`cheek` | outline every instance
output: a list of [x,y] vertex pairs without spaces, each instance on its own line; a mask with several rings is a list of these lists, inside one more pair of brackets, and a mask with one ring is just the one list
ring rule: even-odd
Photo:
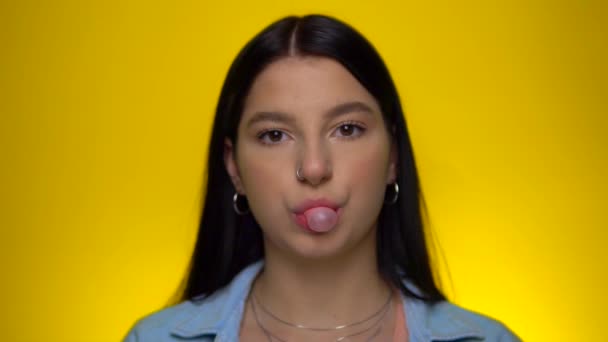
[[349,189],[351,206],[353,213],[357,216],[356,221],[370,225],[375,221],[383,204],[386,187],[386,179],[388,170],[389,154],[387,151],[381,148],[364,148],[358,150],[358,153],[351,153],[343,161],[343,165],[348,166],[342,170],[342,176],[346,182],[345,186]]
[[284,162],[280,162],[281,158],[272,158],[270,159],[261,157],[255,158],[248,157],[242,160],[240,164],[240,173],[247,196],[264,196],[265,194],[270,195],[272,188],[280,188],[282,179],[285,172],[286,167]]
[[256,218],[263,226],[265,222],[275,220],[280,214],[280,208],[284,208],[282,202],[284,198],[284,191],[288,186],[287,181],[287,175],[289,171],[289,160],[282,156],[271,155],[265,151],[254,151],[244,148],[238,162],[240,174],[245,193],[248,199],[250,208]]
[[349,184],[355,186],[358,184],[369,184],[370,186],[385,183],[388,171],[389,157],[389,149],[383,144],[377,142],[375,143],[362,144],[354,148],[349,149],[349,151],[341,151],[337,155],[339,160],[338,162],[340,166],[346,167],[345,173],[353,184]]
[[354,166],[352,166],[353,175],[359,176],[356,178],[368,178],[370,177],[379,178],[384,175],[386,175],[387,169],[387,158],[384,158],[383,151],[374,151],[370,153],[365,154],[360,151],[352,161],[350,164]]

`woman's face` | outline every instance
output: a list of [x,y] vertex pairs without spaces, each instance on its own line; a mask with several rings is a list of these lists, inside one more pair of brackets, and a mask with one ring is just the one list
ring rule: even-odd
[[[287,57],[270,64],[256,79],[245,101],[242,117],[238,127],[238,141],[235,147],[228,139],[225,146],[225,158],[227,169],[238,192],[247,197],[251,212],[263,230],[266,249],[308,258],[330,257],[355,250],[359,247],[375,248],[376,221],[383,203],[386,186],[394,182],[396,175],[396,150],[386,129],[380,109],[374,98],[342,65],[331,59],[320,57]],[[315,232],[298,223],[298,213],[310,206],[330,206],[338,222],[325,232]],[[295,174],[300,167],[300,178]]]

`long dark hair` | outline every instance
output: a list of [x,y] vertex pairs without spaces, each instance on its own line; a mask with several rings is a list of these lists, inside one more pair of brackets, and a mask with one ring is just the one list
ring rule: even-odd
[[[390,281],[406,295],[422,299],[429,302],[436,302],[446,299],[435,283],[425,239],[422,216],[422,197],[411,145],[398,94],[390,75],[380,56],[366,39],[350,26],[333,18],[320,15],[310,15],[302,17],[290,16],[277,21],[266,28],[245,45],[231,65],[223,86],[217,107],[209,150],[206,191],[197,240],[181,300],[206,297],[228,284],[236,274],[248,265],[264,257],[262,231],[252,215],[237,215],[233,208],[232,198],[235,191],[225,167],[223,156],[225,138],[230,138],[235,146],[238,138],[237,129],[242,113],[244,100],[256,76],[273,61],[290,55],[307,56],[324,56],[340,62],[375,98],[380,106],[386,126],[392,135],[398,151],[397,181],[401,190],[397,202],[391,205],[384,205],[379,215],[377,235],[377,263],[382,276]],[[417,290],[403,286],[403,279],[408,280]]]

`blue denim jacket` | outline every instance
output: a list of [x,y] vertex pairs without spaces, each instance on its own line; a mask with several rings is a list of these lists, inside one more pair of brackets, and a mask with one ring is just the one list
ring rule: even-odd
[[[192,340],[210,342],[238,342],[240,324],[244,311],[246,299],[253,281],[264,264],[260,261],[247,267],[238,274],[230,284],[199,303],[187,301],[152,314],[138,321],[125,337],[124,342],[171,342]],[[499,341],[504,342],[522,341],[499,322],[485,316],[471,312],[444,301],[434,305],[401,295],[409,334],[409,342],[434,341]]]

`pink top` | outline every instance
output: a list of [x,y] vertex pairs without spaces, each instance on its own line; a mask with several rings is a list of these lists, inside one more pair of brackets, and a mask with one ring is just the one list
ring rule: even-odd
[[395,326],[394,333],[393,342],[403,342],[408,341],[407,333],[406,318],[404,312],[403,303],[401,299],[401,294],[398,290],[396,294],[397,300],[395,320]]

